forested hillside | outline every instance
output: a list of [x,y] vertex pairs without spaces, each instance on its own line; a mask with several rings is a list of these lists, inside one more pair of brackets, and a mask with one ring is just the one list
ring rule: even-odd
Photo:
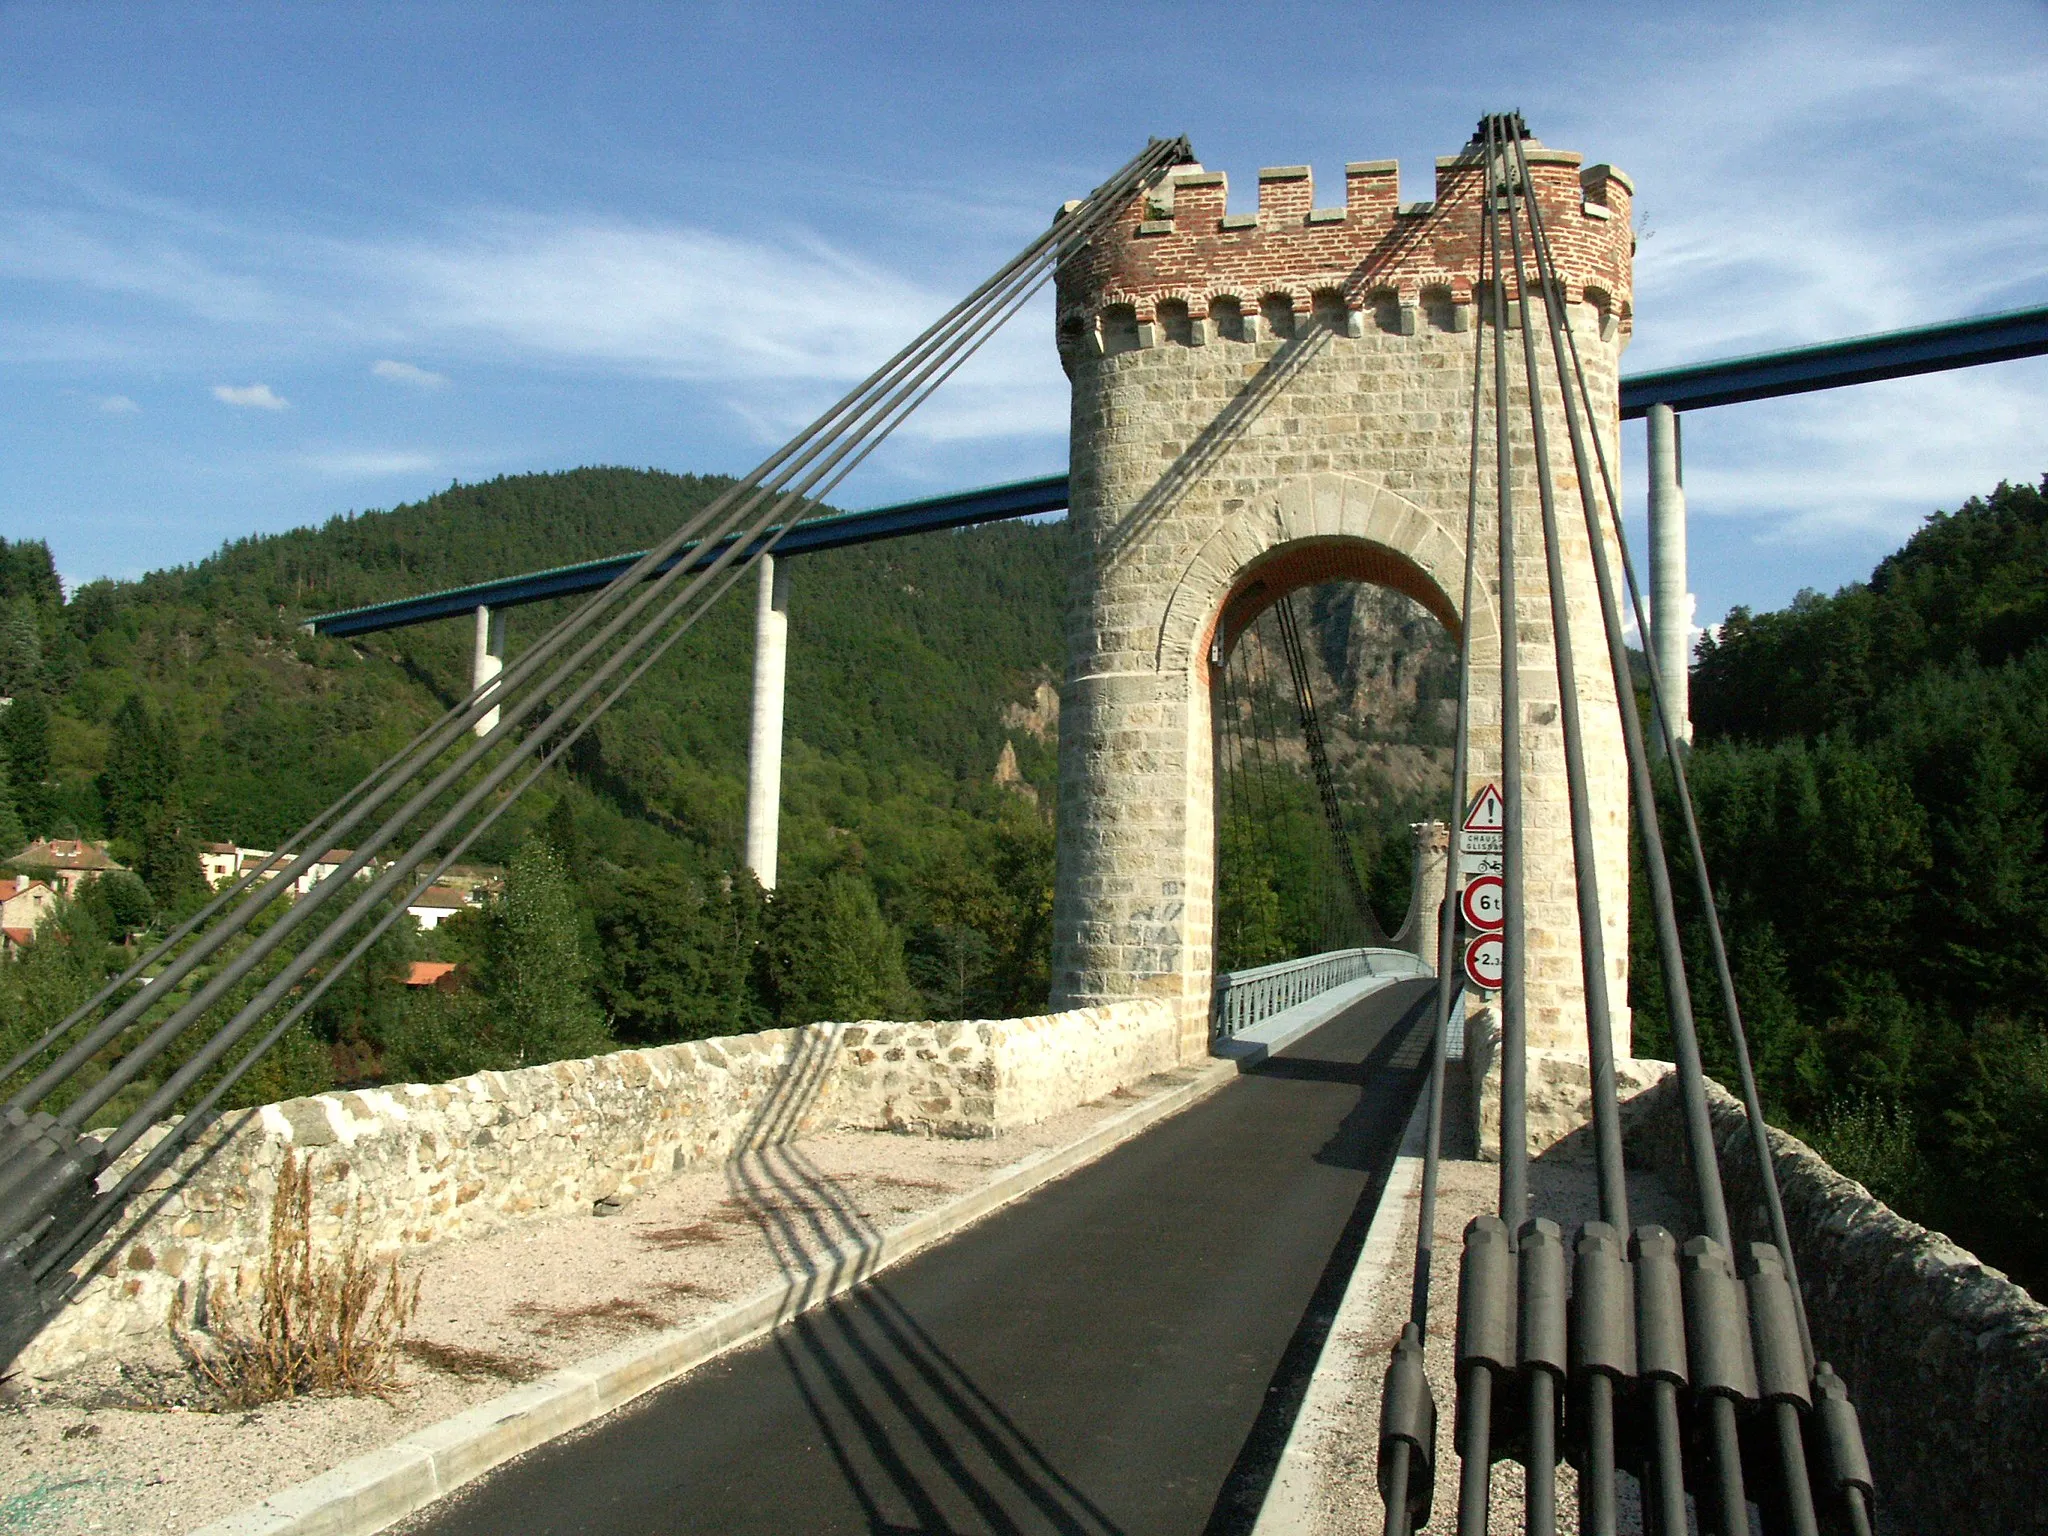
[[[469,856],[508,869],[504,900],[422,938],[401,927],[237,1095],[245,1102],[344,1081],[443,1076],[477,1067],[822,1018],[1005,1015],[1041,1008],[1046,995],[1067,532],[1064,524],[1011,523],[842,550],[793,561],[780,891],[766,902],[739,865],[752,641],[751,592],[731,594]],[[66,936],[0,973],[0,1047],[19,1042],[91,990],[125,937],[141,942],[201,899],[193,852],[205,840],[272,848],[467,690],[472,628],[463,618],[341,643],[301,632],[306,615],[646,547],[719,492],[727,481],[615,468],[460,485],[417,505],[331,519],[324,527],[238,541],[198,564],[63,594],[40,542],[0,546],[0,767],[0,841],[15,849],[32,833],[105,837],[142,881],[105,880],[66,917]],[[1439,725],[1429,636],[1364,593],[1316,592],[1307,604],[1334,752],[1358,802],[1362,859],[1386,862],[1386,893],[1405,899],[1407,807],[1440,765]],[[410,959],[463,961],[470,989],[456,996],[408,993],[398,981]],[[512,610],[510,651],[546,629],[560,604]],[[1284,836],[1317,837],[1319,822],[1302,816]]]
[[[1768,1105],[1886,1199],[2009,1269],[2038,1293],[2048,1295],[2048,841],[2048,501],[2037,488],[2005,486],[1950,513],[1937,513],[1866,581],[1827,597],[1806,592],[1780,613],[1731,612],[1718,637],[1701,641],[1692,685],[1698,744],[1689,763]],[[1663,996],[1639,894],[1635,972],[1640,1049],[1658,1051]],[[1709,1040],[1717,1075],[1734,1080],[1724,1034]],[[1714,989],[1696,975],[1694,999],[1711,1016]]]

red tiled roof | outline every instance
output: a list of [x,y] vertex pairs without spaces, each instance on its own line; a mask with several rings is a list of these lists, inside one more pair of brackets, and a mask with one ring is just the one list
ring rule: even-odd
[[430,986],[456,969],[455,962],[416,961],[410,963],[405,985],[417,987]]

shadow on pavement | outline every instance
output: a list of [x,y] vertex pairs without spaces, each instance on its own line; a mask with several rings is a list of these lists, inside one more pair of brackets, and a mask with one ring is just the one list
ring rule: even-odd
[[[1120,1527],[1046,1457],[1003,1408],[953,1359],[882,1281],[871,1281],[829,1305],[804,1313],[775,1336],[775,1346],[870,1532],[925,1536],[1048,1529],[1077,1536],[1122,1536]],[[795,1146],[771,1146],[732,1165],[736,1199],[762,1225],[788,1275],[807,1273],[827,1253],[880,1235],[837,1185]]]

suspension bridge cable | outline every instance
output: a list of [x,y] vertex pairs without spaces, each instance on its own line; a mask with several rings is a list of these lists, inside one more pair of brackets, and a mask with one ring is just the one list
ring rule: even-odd
[[[553,762],[561,756],[708,608],[708,603],[683,619],[604,701],[577,723],[510,794],[503,797],[416,888],[413,895],[387,912],[385,919],[321,981],[316,991],[322,994],[417,897]],[[142,1108],[133,1114],[107,1143],[106,1157],[118,1156],[132,1140],[131,1131],[139,1133],[225,1055],[241,1031],[232,1028],[222,1031]],[[922,381],[916,396],[908,398],[898,407],[898,419],[910,412],[971,355],[971,347],[953,358],[943,372]],[[295,1009],[246,1056],[231,1076],[238,1078],[312,1002],[311,998]],[[373,910],[378,892],[373,888],[322,938],[337,939],[352,928],[356,919]],[[829,482],[835,484],[879,444],[880,438],[871,438],[855,455],[839,463]],[[726,572],[712,598],[721,597],[751,564],[751,560]],[[262,999],[246,1009],[246,1028],[262,1016]],[[95,1219],[90,1215],[72,1230],[83,1234]],[[766,553],[780,536],[780,530],[756,553]],[[419,846],[436,846],[439,840],[431,833]],[[37,1274],[50,1272],[50,1262],[39,1263]],[[1018,307],[1031,295],[1026,291],[1015,300]],[[396,872],[387,870],[383,882],[393,880]],[[301,975],[311,960],[302,955]],[[162,1146],[156,1149],[155,1160],[161,1162]],[[682,600],[678,599],[668,611],[673,613]],[[286,977],[272,983],[274,991]],[[132,1187],[133,1175],[123,1182]],[[110,1199],[95,1204],[111,1206]]]
[[[1127,206],[1129,194],[1187,156],[1185,143],[1153,143],[1070,217],[1061,221],[798,438],[655,549],[498,679],[496,688],[473,690],[468,706],[428,732],[428,740],[294,860],[267,890],[258,891],[187,950],[170,970],[121,1006],[15,1099],[12,1154],[0,1168],[0,1233],[11,1240],[4,1258],[12,1265],[49,1226],[48,1212],[66,1188],[77,1187],[147,1128],[132,1115],[100,1148],[80,1147],[74,1131],[324,904],[350,886],[372,857],[571,679],[673,585],[682,588],[546,716],[406,854],[397,859],[172,1078],[181,1092],[209,1069],[314,965],[524,761],[540,752],[610,678],[680,615],[685,626],[698,615],[684,610],[736,563],[742,569],[774,542],[767,529],[774,517],[812,494],[840,466],[849,467],[925,393],[1050,276],[1057,258]],[[498,726],[386,820],[355,854],[108,1070],[98,1083],[54,1117],[25,1112],[168,994],[172,986],[247,924],[318,858],[326,837],[345,834],[423,770],[488,707],[502,710]],[[524,698],[511,699],[512,689],[613,607],[622,609]],[[700,534],[716,553],[694,580],[683,580],[689,561],[662,572],[657,568]],[[147,1102],[154,1112],[168,1107],[161,1091]],[[625,599],[627,586],[652,575],[640,592]]]
[[1337,792],[1314,700],[1305,652],[1291,595],[1284,595],[1275,607],[1309,761],[1322,809],[1331,836],[1338,877],[1346,889],[1341,893],[1349,896],[1367,944],[1382,944],[1387,938],[1370,905],[1365,885],[1358,871],[1353,844]]
[[[1799,1361],[1813,1384],[1802,1400],[1788,1389],[1775,1392],[1769,1409],[1776,1429],[1778,1494],[1796,1536],[1816,1536],[1818,1528],[1800,1410],[1821,1395],[1820,1374],[1839,1387],[1830,1369],[1816,1360],[1752,1063],[1736,997],[1675,728],[1653,676],[1652,685],[1707,920],[1710,945],[1735,1046],[1751,1137],[1778,1259],[1783,1269],[1786,1308],[1796,1332]],[[1657,828],[1653,782],[1632,689],[1617,601],[1603,559],[1596,559],[1602,613],[1618,693],[1626,688],[1622,721],[1641,817]],[[1583,364],[1551,263],[1545,272],[1552,344],[1561,377],[1569,361],[1582,398],[1586,398]],[[1629,556],[1604,445],[1596,432],[1593,445],[1616,541],[1641,633],[1648,633],[1639,587]],[[1581,498],[1589,538],[1598,549],[1603,525],[1583,441],[1585,434],[1568,388],[1563,398],[1581,477]],[[1866,1490],[1856,1481],[1838,1479],[1837,1492],[1852,1528],[1867,1527]],[[1653,878],[1661,874],[1660,929],[1673,906],[1660,829],[1652,851],[1645,850]],[[1830,1461],[1862,1460],[1860,1437],[1843,1393],[1831,1421],[1840,1425],[1845,1415],[1856,1444],[1830,1451]],[[1546,262],[1550,252],[1538,210],[1531,234]],[[1771,1362],[1765,1357],[1759,1367],[1768,1373]]]
[[1457,948],[1459,905],[1464,884],[1462,826],[1469,789],[1470,720],[1473,631],[1477,590],[1478,481],[1485,326],[1475,324],[1470,414],[1465,541],[1457,659],[1457,703],[1443,891],[1437,914],[1437,978],[1429,1071],[1425,1088],[1426,1128],[1409,1316],[1391,1352],[1382,1387],[1381,1486],[1386,1536],[1406,1536],[1429,1519],[1434,1491],[1436,1409],[1427,1378],[1425,1360],[1435,1248],[1434,1233],[1440,1176],[1448,1036],[1455,1000],[1464,989]]

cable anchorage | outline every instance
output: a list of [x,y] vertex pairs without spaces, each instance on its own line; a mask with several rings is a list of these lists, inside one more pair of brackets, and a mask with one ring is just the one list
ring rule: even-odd
[[[1735,1247],[1721,1183],[1654,790],[1607,550],[1611,541],[1644,634],[1641,593],[1621,525],[1613,474],[1528,166],[1528,129],[1517,112],[1480,119],[1483,307],[1475,329],[1464,614],[1473,610],[1483,415],[1492,409],[1502,642],[1503,793],[1507,803],[1507,965],[1502,996],[1502,1166],[1499,1214],[1476,1217],[1465,1230],[1455,1361],[1460,1536],[1488,1530],[1491,1462],[1511,1458],[1525,1467],[1529,1532],[1555,1529],[1554,1464],[1562,1456],[1578,1468],[1581,1529],[1599,1534],[1616,1530],[1616,1478],[1626,1470],[1641,1482],[1647,1528],[1672,1536],[1688,1529],[1687,1492],[1697,1497],[1701,1529],[1746,1536],[1752,1500],[1767,1532],[1869,1531],[1872,1484],[1855,1412],[1839,1376],[1814,1356],[1754,1076],[1677,741],[1661,697],[1656,702],[1751,1124],[1774,1242]],[[1517,306],[1546,565],[1577,876],[1601,1219],[1583,1224],[1567,1248],[1555,1224],[1528,1207],[1524,1045],[1515,984],[1529,963],[1520,908],[1518,640],[1506,326],[1509,301]],[[1705,1232],[1683,1242],[1654,1224],[1630,1232],[1591,840],[1590,805],[1548,435],[1546,389],[1558,392],[1594,565],[1595,584],[1667,980],[1687,1150]],[[1412,1483],[1435,1465],[1413,1385],[1425,1344],[1442,1113],[1442,1035],[1457,992],[1454,910],[1467,875],[1454,836],[1441,926],[1438,1025],[1411,1317],[1388,1365],[1380,1442],[1380,1484],[1388,1532],[1411,1532],[1429,1516]],[[1459,738],[1450,821],[1458,824],[1468,792],[1469,649],[1461,633]],[[1551,340],[1549,370],[1541,365],[1535,332],[1539,319]],[[1491,399],[1485,393],[1487,332],[1493,336]]]

